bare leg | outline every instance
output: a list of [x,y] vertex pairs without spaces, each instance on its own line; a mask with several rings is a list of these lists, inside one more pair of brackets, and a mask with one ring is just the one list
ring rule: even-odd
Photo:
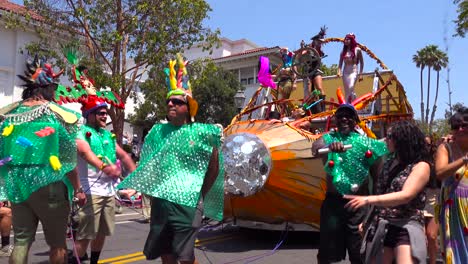
[[172,255],[161,255],[162,264],[178,264],[177,260],[175,256],[171,254]]
[[410,245],[399,245],[401,246],[397,246],[394,250],[396,258],[396,263],[399,264],[410,264],[415,263],[414,259],[412,257],[411,253],[411,249]]
[[66,263],[66,261],[67,253],[66,248],[51,248],[49,255],[49,259],[51,264],[59,264]]
[[313,80],[314,84],[314,88],[319,90],[321,93],[321,95],[325,95],[325,93],[322,86],[322,77],[321,75],[317,75]]
[[12,264],[24,264],[28,263],[28,256],[29,250],[31,245],[15,245],[13,249],[12,253],[9,259],[9,263]]
[[10,236],[11,229],[12,223],[12,213],[10,208],[2,207],[0,209],[0,218],[1,216],[0,224],[1,236],[3,237]]
[[75,241],[76,251],[78,255],[78,257],[83,257],[85,254],[87,250],[90,240],[88,239],[82,239],[84,240],[79,240]]
[[99,234],[98,234],[95,239],[91,241],[91,251],[94,252],[98,252],[102,251],[104,244],[106,236]]
[[394,251],[393,249],[388,247],[384,247],[383,258],[383,264],[390,264],[392,263],[395,256]]
[[180,264],[199,264],[197,260],[195,259],[192,261],[180,261]]
[[428,252],[429,260],[429,264],[435,264],[437,256],[438,248],[437,237],[438,239],[438,226],[436,222],[434,217],[432,217],[427,220],[426,227],[426,231]]

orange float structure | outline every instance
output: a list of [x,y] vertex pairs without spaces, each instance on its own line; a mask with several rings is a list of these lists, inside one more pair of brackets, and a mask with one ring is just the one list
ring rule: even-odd
[[[337,76],[324,76],[323,87],[328,97],[325,103],[325,111],[313,114],[307,109],[305,117],[295,120],[265,120],[272,108],[284,117],[291,116],[295,105],[303,105],[304,87],[302,80],[298,79],[289,98],[279,98],[280,91],[260,86],[248,103],[225,130],[225,141],[223,147],[225,158],[226,180],[225,219],[232,219],[238,226],[267,229],[283,229],[287,227],[294,230],[319,230],[321,204],[325,196],[326,189],[325,174],[321,159],[313,156],[311,152],[312,143],[334,126],[333,114],[339,100],[334,94],[338,87],[342,86],[341,78]],[[357,96],[363,96],[358,112],[362,121],[361,126],[370,133],[379,138],[384,137],[387,126],[396,120],[413,118],[413,112],[402,85],[392,71],[364,45],[359,44],[359,47],[380,65],[380,69],[364,74],[361,82],[356,83],[355,89]],[[340,38],[324,39],[324,43],[333,42],[343,42]],[[309,61],[317,62],[316,53],[311,51]],[[301,129],[305,121],[309,121],[310,129]]]

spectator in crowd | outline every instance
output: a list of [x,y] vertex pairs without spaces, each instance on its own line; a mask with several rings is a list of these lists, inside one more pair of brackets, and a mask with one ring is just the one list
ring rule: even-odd
[[0,230],[1,240],[0,257],[9,257],[11,254],[13,249],[13,245],[10,244],[10,235],[12,223],[12,215],[10,205],[11,204],[7,201],[2,201],[4,202],[0,202]]
[[446,263],[468,263],[468,212],[467,208],[468,202],[468,108],[462,108],[449,119],[452,137],[450,141],[445,142],[439,146],[437,150],[435,163],[437,178],[442,181],[442,185],[439,202],[440,206],[439,218],[441,235],[441,248],[444,253]]
[[424,228],[424,216],[423,211],[426,200],[425,188],[429,180],[430,174],[430,163],[432,158],[428,150],[422,131],[414,124],[408,121],[398,121],[388,129],[386,140],[390,154],[384,164],[377,181],[376,195],[367,196],[345,195],[344,199],[350,199],[345,208],[355,210],[370,205],[374,207],[370,218],[370,226],[366,231],[363,240],[363,249],[365,249],[365,263],[386,263],[390,264],[395,260],[397,264],[416,263],[426,263],[426,243],[420,243],[426,239]]

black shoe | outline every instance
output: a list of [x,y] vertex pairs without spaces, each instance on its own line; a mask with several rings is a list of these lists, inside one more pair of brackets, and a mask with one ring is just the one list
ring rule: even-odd
[[[71,255],[68,255],[68,263],[73,264],[78,264],[78,262],[76,258],[73,254],[73,251]],[[89,258],[86,252],[85,255],[79,258],[80,262],[84,261],[89,260]]]

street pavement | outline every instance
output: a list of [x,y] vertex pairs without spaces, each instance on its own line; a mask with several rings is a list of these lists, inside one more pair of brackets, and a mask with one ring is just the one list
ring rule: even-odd
[[[243,263],[272,264],[317,263],[316,258],[319,239],[319,234],[312,232],[289,232],[242,229],[229,223],[225,224],[207,225],[201,231],[196,242],[196,256],[200,264],[239,264]],[[141,251],[144,245],[149,229],[149,224],[142,222],[143,218],[139,209],[124,208],[122,214],[116,214],[116,226],[114,235],[107,238],[99,263],[105,264],[136,263],[161,263],[160,259],[153,261],[147,261]],[[40,226],[30,252],[29,263],[43,264],[48,263],[48,248],[45,242],[41,227]],[[7,263],[7,258],[0,258],[0,263]],[[67,248],[72,249],[72,244],[70,239]],[[344,261],[340,263],[350,263]]]

